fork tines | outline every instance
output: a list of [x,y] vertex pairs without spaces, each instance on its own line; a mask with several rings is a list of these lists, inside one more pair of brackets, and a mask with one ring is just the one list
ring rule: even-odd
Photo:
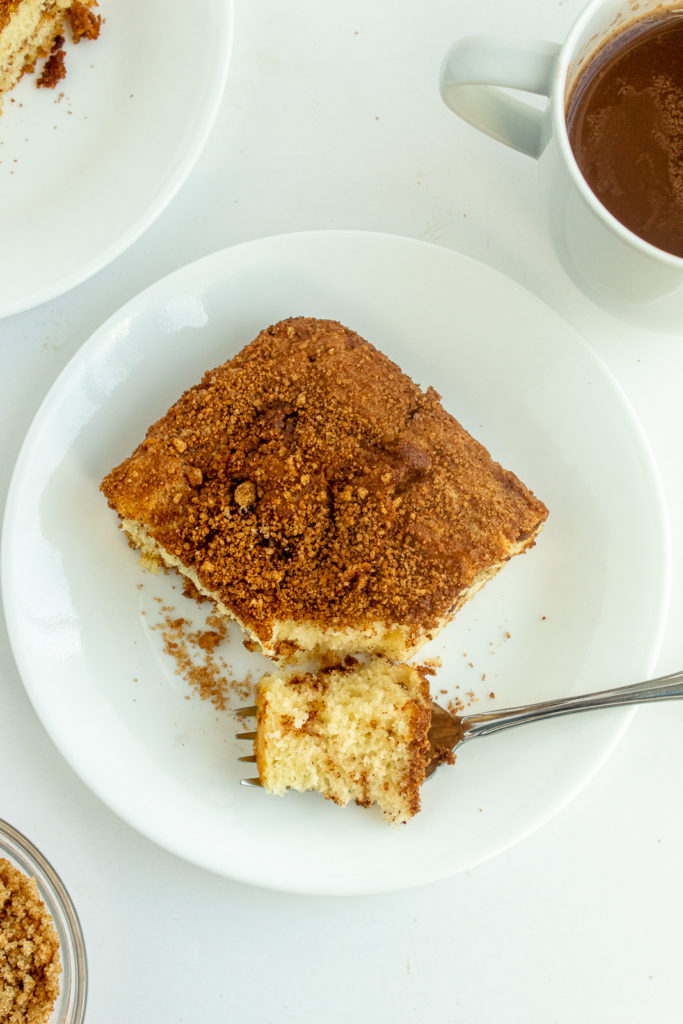
[[[256,705],[236,709],[235,714],[239,718],[255,717],[257,712]],[[243,779],[240,780],[241,785],[252,787],[263,787],[260,778]],[[242,740],[254,740],[257,734],[255,730],[236,734],[236,738]],[[256,756],[253,754],[243,756],[238,758],[239,762],[256,763]]]

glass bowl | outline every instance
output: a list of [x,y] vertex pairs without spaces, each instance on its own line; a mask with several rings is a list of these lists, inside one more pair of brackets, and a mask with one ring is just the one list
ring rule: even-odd
[[4,820],[0,819],[0,856],[26,875],[36,879],[40,896],[53,921],[59,939],[61,967],[59,995],[47,1024],[82,1024],[84,1018],[87,993],[87,965],[85,945],[78,916],[66,888],[54,869],[37,848],[20,832]]

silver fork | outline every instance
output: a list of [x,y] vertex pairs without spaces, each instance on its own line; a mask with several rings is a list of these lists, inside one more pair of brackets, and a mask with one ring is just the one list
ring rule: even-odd
[[[683,698],[683,670],[647,681],[592,693],[556,699],[505,709],[494,710],[468,715],[453,715],[436,703],[432,703],[432,722],[428,736],[434,755],[427,771],[428,776],[444,761],[453,759],[449,756],[467,741],[479,737],[493,734],[514,727],[571,714],[613,707],[636,705]],[[256,706],[238,709],[236,713],[239,717],[256,716]],[[244,786],[261,786],[259,777],[240,780]],[[236,739],[253,740],[256,736],[256,731],[238,733]],[[256,763],[255,754],[238,758],[241,762]]]

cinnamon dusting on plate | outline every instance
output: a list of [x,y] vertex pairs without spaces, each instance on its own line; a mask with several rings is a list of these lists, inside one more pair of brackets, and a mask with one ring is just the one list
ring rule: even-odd
[[162,604],[160,598],[155,598],[160,604],[161,619],[149,628],[161,633],[164,652],[175,661],[175,671],[202,700],[209,700],[217,710],[224,711],[254,699],[255,684],[250,673],[240,679],[235,677],[229,664],[220,651],[220,645],[229,637],[229,623],[216,612],[209,613],[205,621],[205,627],[197,628],[171,605]]

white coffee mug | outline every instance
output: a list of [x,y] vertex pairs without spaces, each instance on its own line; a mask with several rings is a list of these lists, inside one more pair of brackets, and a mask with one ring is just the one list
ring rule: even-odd
[[[456,42],[448,51],[442,65],[440,80],[442,98],[455,113],[482,131],[537,160],[542,202],[557,253],[571,278],[594,299],[616,312],[652,305],[683,286],[683,258],[662,251],[627,229],[602,205],[586,183],[572,153],[566,125],[566,102],[575,78],[602,42],[621,26],[653,9],[683,9],[683,1],[649,0],[591,0],[561,45],[534,39],[514,39],[489,35],[470,37]],[[501,86],[548,96],[549,103],[541,110],[502,91]],[[680,316],[683,306],[677,305]]]

